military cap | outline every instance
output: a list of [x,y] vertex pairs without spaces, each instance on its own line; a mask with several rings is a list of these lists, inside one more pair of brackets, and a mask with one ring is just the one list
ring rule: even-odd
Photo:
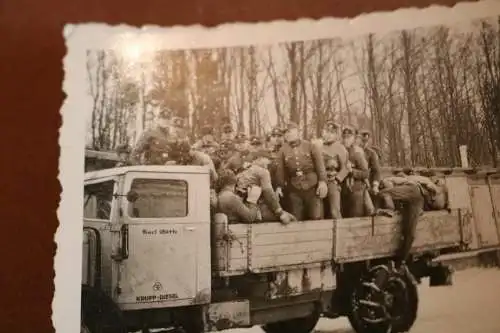
[[211,126],[207,124],[205,125],[201,128],[201,134],[204,135],[212,135],[214,131],[212,126]]
[[275,127],[273,127],[270,134],[272,136],[282,136],[284,132],[285,131],[281,128],[277,126]]
[[344,128],[342,130],[342,135],[355,135],[356,131],[354,127],[350,126],[346,125],[348,126],[344,126]]
[[402,171],[404,174],[408,175],[412,175],[414,174],[414,170],[410,167],[404,167]]
[[170,115],[170,114],[169,110],[164,110],[166,109],[162,110],[158,113],[158,118],[161,119],[168,119]]
[[234,149],[234,145],[233,141],[229,140],[224,140],[226,141],[221,142],[219,146],[219,149],[224,150],[232,150]]
[[332,131],[335,130],[339,129],[340,127],[340,125],[334,121],[332,120],[328,120],[325,125],[327,129]]
[[299,127],[297,123],[293,122],[289,122],[284,130],[285,133],[289,131],[290,130],[294,129],[298,129]]
[[364,130],[360,131],[361,136],[365,137],[369,137],[371,136],[371,132],[367,130]]
[[182,118],[178,117],[172,117],[171,121],[171,125],[175,127],[183,128],[184,126],[184,120]]
[[257,136],[252,136],[250,140],[250,144],[256,146],[262,145],[263,143],[261,138]]
[[245,134],[245,133],[240,132],[236,134],[234,138],[235,142],[239,143],[244,142],[247,138]]
[[122,154],[127,153],[127,154],[131,152],[131,149],[129,145],[127,144],[122,144],[118,146],[117,145],[116,152],[118,154]]

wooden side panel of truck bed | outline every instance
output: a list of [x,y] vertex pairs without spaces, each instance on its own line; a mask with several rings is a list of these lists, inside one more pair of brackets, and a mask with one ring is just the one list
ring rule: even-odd
[[[334,258],[336,262],[351,262],[379,258],[392,255],[397,249],[401,234],[400,228],[401,224],[401,216],[397,215],[393,218],[380,216],[372,218],[362,218],[342,219],[337,222]],[[459,209],[450,211],[433,211],[425,212],[419,219],[412,252],[418,252],[459,246],[462,242],[460,213]]]
[[[253,224],[251,225],[218,223],[215,228],[216,250],[215,270],[222,275],[238,275],[247,272],[259,272],[294,269],[302,267],[330,265],[331,261],[340,262],[350,262],[385,257],[393,254],[399,244],[401,216],[397,215],[391,218],[379,216],[372,218],[354,218],[335,221],[331,220],[307,221],[283,225],[277,222]],[[459,246],[463,241],[463,220],[459,209],[449,211],[424,212],[418,223],[414,251],[424,251]]]

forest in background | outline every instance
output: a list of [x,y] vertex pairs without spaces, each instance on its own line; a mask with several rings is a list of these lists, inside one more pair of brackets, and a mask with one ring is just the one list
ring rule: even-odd
[[164,50],[134,58],[112,50],[90,50],[87,55],[88,88],[92,104],[88,125],[87,147],[96,150],[111,150],[121,143],[133,144],[142,131],[153,126],[159,109],[187,119],[191,137],[195,140],[203,124],[210,124],[218,130],[224,117],[229,117],[236,128],[250,135],[263,135],[273,126],[293,121],[299,124],[304,138],[317,137],[326,119],[335,118],[340,124],[350,124],[373,131],[374,143],[383,151],[383,164],[389,166],[456,166],[460,164],[459,145],[468,145],[470,165],[496,165],[500,154],[500,17],[467,23],[470,28],[436,27],[394,32],[386,35],[369,35],[350,40],[335,39],[230,48],[185,50]]

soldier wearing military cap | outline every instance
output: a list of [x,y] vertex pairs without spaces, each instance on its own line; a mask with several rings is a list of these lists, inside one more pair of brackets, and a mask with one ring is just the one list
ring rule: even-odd
[[[270,158],[269,171],[270,171],[273,188],[276,189],[277,185],[277,160],[278,154],[283,144],[284,140],[283,138],[284,130],[276,125],[271,131],[268,138],[268,146],[270,153]],[[285,202],[281,198],[282,205]]]
[[281,147],[282,147],[283,143],[283,138],[284,130],[276,125],[271,131],[268,138],[269,143],[269,147],[271,151],[278,152]]
[[184,133],[182,128],[183,124],[182,119],[177,117],[170,119],[167,111],[161,111],[158,116],[158,120],[155,127],[142,133],[134,148],[131,153],[131,161],[135,164],[139,164],[143,156],[146,164],[159,165],[164,165],[168,158],[169,145],[174,142],[182,138]]
[[276,192],[279,196],[283,196],[283,190],[286,186],[291,213],[300,220],[311,219],[311,220],[322,219],[324,215],[322,200],[327,196],[328,189],[326,181],[327,179],[321,148],[305,140],[301,140],[297,124],[291,122],[286,129],[285,138],[285,143],[278,154],[277,177],[277,187]]
[[330,119],[326,124],[322,134],[322,150],[327,174],[328,194],[328,204],[329,212],[334,220],[342,218],[341,209],[341,189],[345,179],[348,174],[347,166],[348,156],[348,152],[345,146],[340,141],[340,125]]
[[381,168],[379,156],[377,151],[372,148],[371,143],[371,135],[368,130],[360,131],[361,142],[361,146],[364,150],[367,159],[368,165],[370,171],[369,180],[369,187],[374,195],[378,193],[380,183],[381,179]]
[[201,151],[209,155],[209,156],[213,156],[218,149],[218,145],[219,146],[215,140],[213,127],[207,124],[207,125],[203,126],[201,130],[202,138],[193,145],[193,149]]
[[118,146],[117,145],[116,151],[119,161],[117,162],[116,167],[126,166],[131,165],[130,160],[130,154],[131,150],[129,145],[127,144],[122,144]]
[[272,186],[270,173],[267,167],[269,163],[269,154],[267,150],[261,149],[252,152],[239,161],[241,164],[236,167],[237,173],[237,184],[236,188],[238,193],[245,199],[247,195],[248,189],[254,186],[259,186],[262,190],[262,196],[258,203],[263,221],[275,221],[279,219],[282,223],[287,224],[297,219],[282,209],[279,200]]
[[264,148],[264,143],[262,139],[258,136],[255,135],[250,138],[249,143],[250,147],[250,151],[258,151]]
[[182,140],[175,143],[171,145],[172,149],[170,151],[169,155],[169,159],[179,165],[189,165],[206,166],[209,168],[212,184],[214,184],[217,180],[217,173],[214,165],[212,160],[209,155],[202,152],[191,149],[188,141]]
[[235,132],[229,118],[225,116],[222,122],[223,124],[221,130],[221,141],[225,141],[234,140],[236,132],[235,134]]
[[347,165],[348,173],[346,180],[343,187],[343,195],[342,199],[343,213],[346,217],[360,217],[373,214],[373,204],[367,192],[366,181],[369,176],[369,171],[368,164],[363,149],[355,144],[356,136],[356,130],[350,126],[345,126],[342,131],[342,141],[348,152],[348,161]]

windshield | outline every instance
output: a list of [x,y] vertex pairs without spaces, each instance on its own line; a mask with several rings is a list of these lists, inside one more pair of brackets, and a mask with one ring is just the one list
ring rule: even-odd
[[138,195],[138,199],[134,202],[129,202],[128,215],[134,218],[168,218],[183,217],[187,216],[188,210],[188,183],[182,180],[170,179],[144,179],[138,178],[133,180],[131,187],[131,191],[135,191]]

